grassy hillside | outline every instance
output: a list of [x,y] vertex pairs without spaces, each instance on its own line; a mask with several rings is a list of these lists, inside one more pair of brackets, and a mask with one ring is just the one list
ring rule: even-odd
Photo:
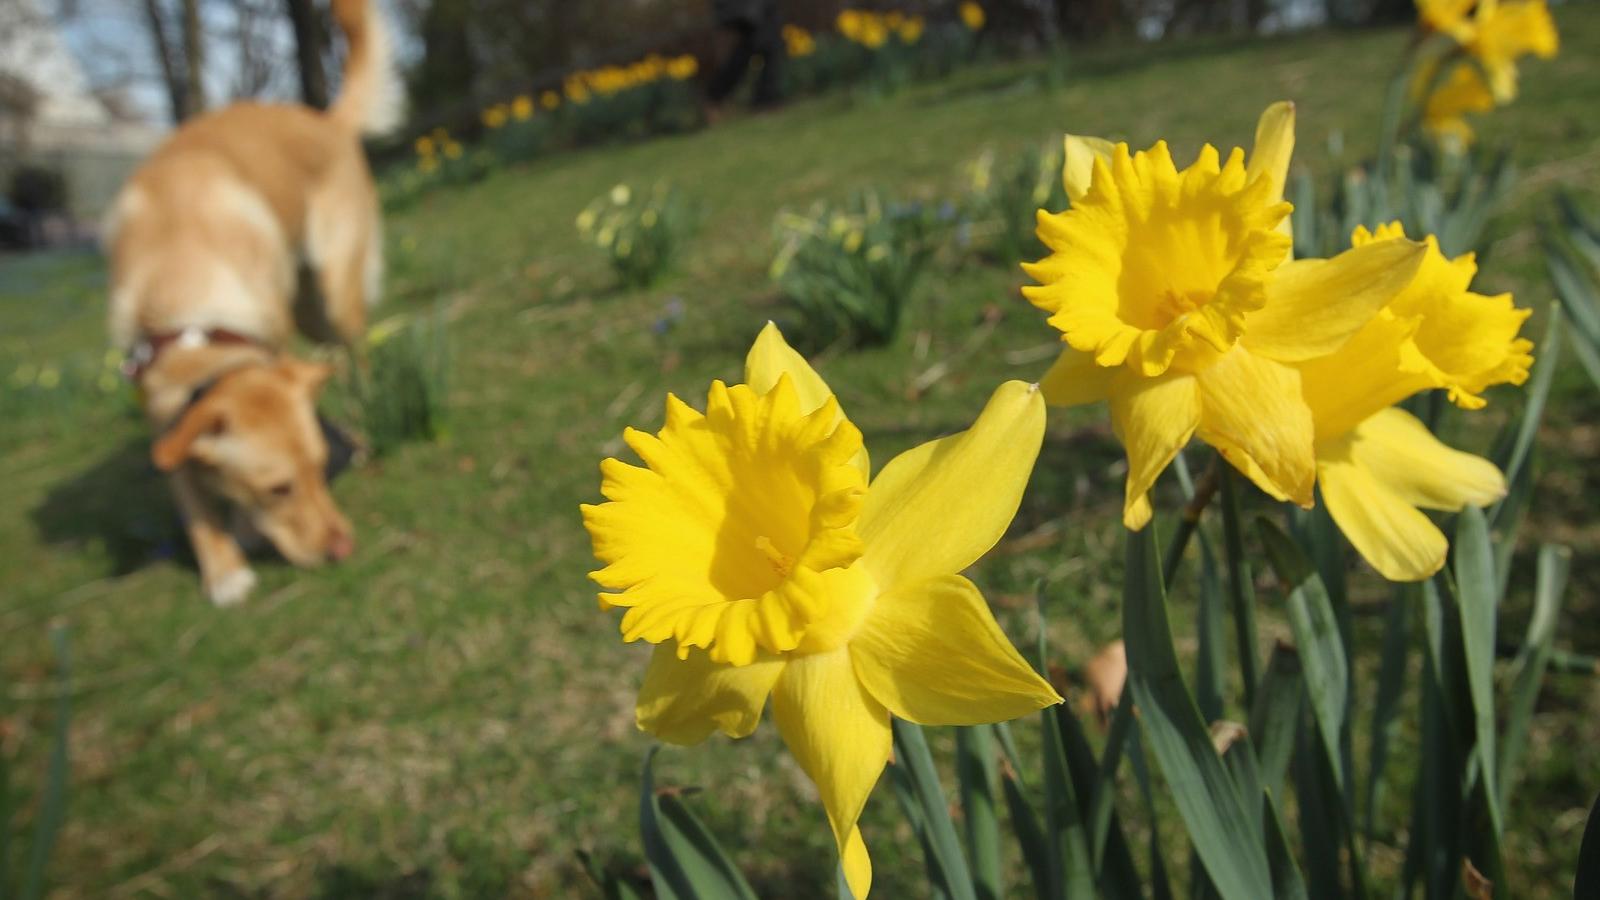
[[[388,221],[390,276],[384,312],[441,310],[449,320],[454,362],[447,438],[411,446],[342,477],[334,491],[358,529],[358,553],[344,566],[308,574],[263,561],[261,590],[246,608],[218,611],[205,604],[162,486],[147,463],[147,436],[124,396],[87,390],[10,409],[0,436],[0,747],[26,782],[42,772],[53,686],[48,625],[69,624],[75,660],[71,804],[52,874],[66,896],[575,896],[584,882],[574,851],[624,862],[636,856],[635,789],[648,738],[634,731],[632,705],[646,650],[619,643],[614,617],[596,610],[578,504],[597,498],[599,458],[620,451],[623,425],[654,429],[668,389],[699,405],[710,378],[733,378],[759,325],[782,312],[767,276],[774,213],[866,187],[934,202],[965,191],[961,165],[989,147],[1003,155],[1070,130],[1146,143],[1165,136],[1184,160],[1204,141],[1247,145],[1259,110],[1280,97],[1299,104],[1299,165],[1322,171],[1372,146],[1383,85],[1406,38],[1398,31],[1083,51],[1055,89],[1035,62],[992,64],[870,104],[832,96],[687,136],[552,157],[425,200]],[[967,425],[1000,378],[1038,378],[1056,340],[1017,292],[1022,274],[949,252],[924,284],[910,329],[895,346],[819,360],[880,463],[902,448]],[[1121,458],[1102,409],[1052,417],[1043,457],[1013,534],[974,572],[1014,639],[1030,638],[1033,585],[1045,584],[1055,658],[1071,666],[1118,633]],[[1520,189],[1495,226],[1479,289],[1512,291],[1540,317],[1550,297],[1532,228],[1556,186],[1600,186],[1600,7],[1558,7],[1563,55],[1525,68],[1520,100],[1486,120],[1481,139],[1511,146],[1524,171]],[[749,740],[663,754],[662,779],[706,788],[702,809],[767,896],[809,896],[831,876],[833,856],[820,805],[770,727]],[[1534,725],[1528,770],[1509,808],[1507,859],[1521,896],[1563,896],[1587,805],[1600,780],[1600,692],[1588,675],[1553,674]],[[1559,378],[1533,535],[1575,545],[1574,586],[1559,644],[1600,653],[1600,538],[1594,524],[1597,395],[1579,374]],[[22,365],[100,366],[104,276],[87,256],[0,260],[0,380]],[[615,183],[670,179],[700,203],[704,222],[683,270],[654,291],[624,291],[572,226],[577,211]],[[920,863],[887,789],[879,791],[866,815],[884,897],[916,896]],[[1395,783],[1371,860],[1380,883],[1398,869],[1409,795]],[[1288,634],[1275,609],[1262,609],[1262,641]],[[1504,630],[1520,634],[1526,603],[1503,611]],[[1462,437],[1480,450],[1493,432],[1485,423]],[[1496,393],[1489,421],[1520,398]],[[1374,575],[1361,574],[1364,597],[1382,594]],[[1399,752],[1414,756],[1416,736],[1408,727]]]

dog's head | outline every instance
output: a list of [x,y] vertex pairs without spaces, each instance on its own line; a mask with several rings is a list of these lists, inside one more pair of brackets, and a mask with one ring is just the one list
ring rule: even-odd
[[152,447],[156,467],[168,472],[186,464],[193,465],[206,487],[241,509],[255,529],[270,540],[284,557],[297,566],[310,567],[345,558],[354,550],[353,529],[328,492],[325,469],[330,450],[315,410],[315,398],[332,370],[325,365],[285,359],[268,364],[242,368],[226,374],[209,387]]

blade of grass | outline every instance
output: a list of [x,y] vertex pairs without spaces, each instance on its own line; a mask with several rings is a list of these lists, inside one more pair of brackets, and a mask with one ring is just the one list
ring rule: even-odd
[[1257,521],[1259,534],[1285,594],[1285,605],[1304,671],[1304,681],[1323,746],[1336,784],[1342,794],[1346,778],[1339,741],[1348,700],[1348,664],[1338,626],[1324,585],[1309,561],[1288,536],[1272,522],[1264,518]]
[[1042,898],[1051,896],[1048,892],[1052,883],[1050,855],[1045,836],[1039,824],[1038,819],[1023,793],[1013,771],[1008,766],[1001,776],[1002,787],[1011,820],[1025,863],[1028,867],[1035,890],[1035,895]]
[[1507,714],[1500,747],[1498,782],[1501,808],[1506,805],[1526,746],[1528,731],[1538,694],[1546,672],[1552,643],[1565,594],[1571,559],[1571,550],[1562,546],[1545,544],[1540,546],[1534,595],[1534,605],[1521,650],[1512,666],[1511,686],[1507,699]]
[[1399,730],[1399,713],[1409,668],[1410,623],[1412,606],[1419,602],[1420,589],[1415,584],[1400,584],[1395,586],[1385,618],[1384,635],[1377,686],[1372,708],[1369,739],[1368,780],[1366,785],[1364,830],[1370,836],[1375,832],[1377,816],[1382,803],[1390,748]]
[[1142,724],[1193,843],[1210,876],[1224,897],[1270,897],[1271,879],[1262,844],[1247,824],[1249,820],[1236,784],[1216,753],[1206,726],[1184,682],[1170,631],[1153,526],[1128,534],[1123,627],[1130,669],[1129,682],[1142,716]]
[[928,848],[932,851],[928,861],[930,870],[936,870],[952,900],[977,900],[971,873],[949,811],[949,807],[921,727],[897,718],[892,723],[894,737],[895,765],[907,773],[923,819]]
[[1298,653],[1293,647],[1279,643],[1270,655],[1249,722],[1250,733],[1260,742],[1259,761],[1263,789],[1275,798],[1281,797],[1294,746],[1302,704],[1302,671]]
[[996,779],[996,755],[992,733],[988,725],[956,728],[956,766],[964,820],[965,846],[970,859],[975,889],[980,900],[999,900],[1003,889],[999,832],[994,790]]
[[1459,605],[1463,656],[1474,715],[1475,750],[1480,778],[1484,781],[1492,826],[1497,836],[1504,832],[1496,781],[1496,721],[1494,709],[1494,673],[1498,596],[1495,590],[1497,585],[1486,517],[1480,509],[1469,506],[1458,516],[1455,543],[1456,598]]
[[657,897],[675,900],[755,900],[756,895],[717,840],[674,794],[657,792],[653,778],[653,761],[660,747],[653,747],[648,751],[643,769],[641,792],[641,830],[647,862]]
[[1138,897],[1142,895],[1141,882],[1114,806],[1115,778],[1126,741],[1134,722],[1131,695],[1125,691],[1111,724],[1112,734],[1108,735],[1106,748],[1098,764],[1078,718],[1065,706],[1055,707],[1064,751],[1075,795],[1083,805],[1082,812],[1090,832],[1092,882],[1098,884],[1102,895],[1113,897]]

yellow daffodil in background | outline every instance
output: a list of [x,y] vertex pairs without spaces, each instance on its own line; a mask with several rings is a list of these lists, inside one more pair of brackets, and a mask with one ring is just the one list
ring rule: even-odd
[[914,15],[905,18],[895,25],[895,30],[901,42],[908,45],[913,45],[920,41],[925,29],[925,19],[919,15]]
[[540,106],[547,111],[552,111],[558,108],[561,103],[561,95],[554,90],[545,90],[540,95]]
[[499,129],[507,123],[509,116],[507,108],[502,104],[498,104],[482,111],[481,117],[483,124],[491,130]]
[[1454,37],[1459,41],[1463,41],[1470,27],[1469,14],[1477,0],[1416,0],[1419,21],[1424,29],[1440,32]]
[[581,105],[587,103],[590,98],[590,92],[581,79],[574,77],[570,77],[565,80],[563,87],[563,92],[567,101]]
[[454,140],[447,140],[443,145],[442,152],[445,157],[449,159],[454,160],[461,158],[463,154],[463,148],[461,144]]
[[698,59],[692,55],[683,55],[674,58],[667,65],[666,69],[667,73],[672,79],[681,81],[694,77],[698,72]]
[[531,118],[534,112],[534,104],[532,98],[527,95],[520,95],[513,100],[510,107],[512,117],[518,121],[526,121]]
[[436,149],[435,142],[430,136],[421,136],[416,139],[414,143],[414,148],[415,152],[418,157],[428,157],[434,155]]
[[866,14],[858,10],[846,9],[838,13],[835,20],[836,30],[846,39],[859,42],[859,36],[861,32],[862,23]]
[[782,29],[782,35],[786,49],[786,55],[792,58],[802,58],[812,55],[815,51],[815,40],[811,33],[804,28],[791,24],[785,24]]
[[1424,246],[1400,239],[1370,243],[1331,259],[1288,260],[1292,242],[1284,230],[1291,207],[1281,197],[1293,145],[1293,106],[1280,102],[1262,114],[1249,163],[1237,149],[1224,162],[1209,144],[1186,170],[1177,171],[1164,141],[1138,153],[1094,139],[1068,138],[1064,177],[1072,208],[1061,214],[1040,213],[1038,233],[1051,255],[1024,268],[1041,284],[1023,289],[1029,300],[1046,311],[1067,346],[1042,383],[1047,402],[1067,406],[1109,399],[1113,428],[1129,456],[1123,522],[1141,529],[1153,515],[1147,493],[1178,451],[1197,435],[1271,496],[1306,506],[1312,502],[1315,473],[1313,420],[1293,364],[1335,351],[1410,281],[1421,262]]
[[1485,71],[1495,102],[1503,105],[1515,98],[1517,87],[1517,60],[1529,54],[1547,59],[1553,57],[1559,50],[1559,35],[1545,0],[1469,0],[1421,0],[1417,6],[1422,27],[1449,35]]
[[1491,111],[1495,105],[1495,100],[1478,67],[1470,63],[1460,62],[1454,64],[1448,74],[1434,83],[1435,75],[1425,69],[1423,73],[1431,86],[1422,102],[1422,128],[1454,149],[1461,149],[1471,144],[1475,134],[1464,116],[1469,113],[1481,113]]
[[891,715],[922,724],[973,724],[1008,720],[1061,700],[1011,646],[975,585],[959,574],[993,546],[1013,518],[1042,441],[1045,412],[1037,387],[1013,381],[1000,386],[970,430],[919,446],[889,462],[871,482],[863,440],[823,380],[769,323],[749,352],[743,385],[712,384],[704,414],[668,395],[665,425],[656,436],[629,429],[623,437],[646,466],[604,460],[602,492],[609,502],[582,508],[601,569],[593,573],[603,608],[623,608],[622,637],[656,644],[636,706],[639,727],[669,742],[692,745],[717,730],[737,739],[754,731],[769,697],[779,733],[819,789],[852,894],[868,897],[872,867],[856,820],[891,754]]
[[[1468,289],[1477,269],[1472,254],[1447,260],[1433,237],[1427,236],[1425,257],[1412,282],[1341,348],[1331,354],[1299,364],[1304,393],[1315,422],[1318,480],[1330,514],[1361,555],[1387,579],[1402,581],[1422,580],[1440,569],[1447,553],[1447,539],[1418,508],[1449,511],[1492,503],[1506,492],[1502,475],[1489,461],[1445,447],[1415,416],[1391,406],[1422,390],[1442,389],[1456,405],[1469,410],[1485,406],[1481,393],[1491,385],[1525,382],[1532,362],[1532,343],[1517,336],[1530,311],[1516,308],[1510,295],[1483,296]],[[1357,248],[1404,236],[1396,223],[1371,233],[1359,228],[1351,241]]]
[[1559,50],[1559,37],[1552,17],[1544,0],[1480,0],[1463,44],[1464,49],[1484,67],[1495,100],[1502,105],[1515,98],[1517,89],[1517,59],[1530,54],[1546,59],[1554,57]]
[[959,5],[958,10],[959,16],[965,27],[972,31],[980,31],[986,23],[986,15],[982,6],[978,3],[968,0]]

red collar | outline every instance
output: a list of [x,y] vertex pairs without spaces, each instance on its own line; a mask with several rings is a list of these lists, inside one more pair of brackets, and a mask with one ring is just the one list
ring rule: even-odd
[[222,328],[208,329],[189,327],[181,330],[145,335],[134,345],[124,360],[122,370],[125,377],[137,384],[165,350],[174,345],[192,348],[219,345],[240,345],[266,347],[263,342],[252,336]]

